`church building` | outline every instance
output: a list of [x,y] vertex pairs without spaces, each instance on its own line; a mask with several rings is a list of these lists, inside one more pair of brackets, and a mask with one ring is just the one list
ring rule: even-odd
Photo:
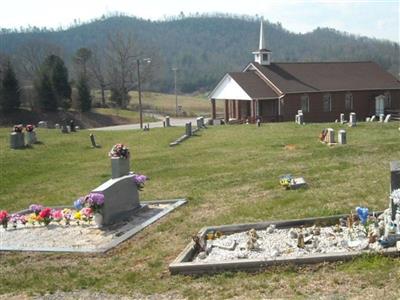
[[276,63],[272,62],[272,52],[267,48],[263,30],[263,24],[261,20],[259,46],[259,50],[253,52],[255,61],[249,63],[241,72],[232,72],[225,75],[210,94],[212,110],[212,118],[216,120],[216,101],[224,101],[224,121],[246,121],[253,122],[259,117],[264,122],[293,121],[298,110],[302,110],[305,122],[329,122],[339,119],[339,115],[344,112],[347,116],[352,112],[356,113],[357,119],[362,120],[373,115],[377,115],[400,112],[400,81],[377,64],[369,61],[345,62],[304,62]]

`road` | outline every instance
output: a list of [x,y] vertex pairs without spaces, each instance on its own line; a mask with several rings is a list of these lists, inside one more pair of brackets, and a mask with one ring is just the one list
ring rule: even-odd
[[[90,129],[96,131],[105,131],[126,130],[131,130],[140,129],[140,124],[126,124],[124,125],[110,126]],[[186,123],[191,122],[192,122],[192,126],[196,126],[196,118],[170,118],[170,125],[173,126],[179,126],[183,127]],[[150,128],[158,128],[163,127],[163,121],[158,121],[156,122],[144,123],[143,126],[149,124]]]

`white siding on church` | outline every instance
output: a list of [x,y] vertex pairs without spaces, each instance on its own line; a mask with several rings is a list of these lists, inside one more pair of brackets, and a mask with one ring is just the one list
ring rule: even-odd
[[225,75],[225,76],[214,90],[210,93],[209,97],[210,99],[231,100],[247,100],[249,101],[253,99],[240,87],[240,85],[228,74]]

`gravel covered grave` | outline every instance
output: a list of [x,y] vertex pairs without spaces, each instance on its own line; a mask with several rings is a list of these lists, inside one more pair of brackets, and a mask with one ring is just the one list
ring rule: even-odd
[[35,225],[29,224],[23,225],[19,223],[15,229],[11,225],[6,229],[0,227],[0,250],[41,251],[93,252],[103,252],[115,246],[121,242],[157,220],[178,206],[186,202],[181,200],[180,201],[160,203],[153,203],[145,205],[140,209],[128,220],[109,226],[98,228],[94,222],[72,222],[67,226],[63,220],[59,223],[52,223],[47,226],[37,224]]
[[[272,225],[264,230],[253,231],[258,237],[251,242],[251,232],[241,232],[228,235],[224,235],[215,239],[206,241],[205,251],[200,252],[193,260],[195,262],[213,262],[230,261],[244,259],[274,259],[280,257],[302,257],[310,255],[329,253],[343,253],[362,250],[379,250],[381,247],[378,242],[370,243],[366,235],[362,225],[355,225],[351,230],[344,226],[334,226],[317,228],[312,227],[301,229],[297,228],[287,229],[277,229]],[[298,247],[298,236],[301,231],[304,237],[304,248]]]

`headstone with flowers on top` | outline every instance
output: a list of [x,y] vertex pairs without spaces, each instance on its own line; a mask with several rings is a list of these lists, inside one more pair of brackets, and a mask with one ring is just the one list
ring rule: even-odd
[[34,128],[34,126],[29,124],[30,125],[26,125],[25,130],[26,128],[26,144],[29,146],[33,144],[37,143],[36,131],[35,133]]
[[18,125],[14,125],[13,130],[10,135],[10,147],[13,149],[20,149],[25,147],[25,143],[23,129],[22,123]]
[[122,144],[116,144],[111,150],[109,154],[111,159],[112,173],[112,178],[93,190],[91,194],[102,194],[104,197],[104,202],[100,211],[102,215],[102,225],[108,225],[122,221],[127,218],[131,217],[136,210],[141,207],[139,199],[139,191],[143,186],[147,178],[147,176],[130,173],[129,168],[129,160],[130,156],[129,149]]

